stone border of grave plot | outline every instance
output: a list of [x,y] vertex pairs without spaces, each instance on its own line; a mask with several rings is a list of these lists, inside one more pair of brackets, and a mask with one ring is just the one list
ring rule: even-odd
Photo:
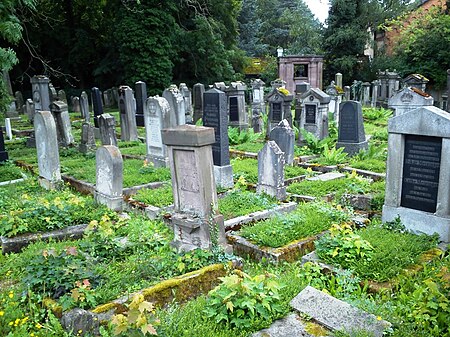
[[318,164],[310,163],[299,163],[298,166],[305,168],[309,168],[315,171],[326,173],[334,171],[347,172],[351,173],[354,171],[359,175],[364,177],[373,179],[375,181],[381,180],[386,178],[386,174],[369,171],[340,165],[324,166]]
[[59,241],[68,239],[73,240],[81,238],[83,235],[87,226],[86,224],[71,226],[61,229],[48,232],[44,232],[25,234],[9,238],[8,237],[0,236],[0,240],[1,244],[2,254],[11,253],[16,253],[21,251],[25,247],[32,243],[39,241],[44,241],[55,240]]
[[[76,331],[81,330],[84,332],[96,331],[100,325],[105,323],[115,314],[122,313],[127,310],[125,305],[135,294],[143,294],[145,300],[151,302],[158,307],[162,307],[173,302],[182,303],[187,301],[200,295],[205,294],[219,284],[219,277],[224,277],[227,273],[227,269],[224,264],[214,264],[202,268],[196,271],[191,272],[163,281],[153,286],[102,305],[100,305],[89,311],[77,308],[64,313],[60,317],[63,327],[67,330],[72,330]],[[50,303],[54,312],[61,313],[61,308],[57,305]],[[231,262],[232,270],[239,264]]]
[[22,178],[6,181],[4,181],[0,182],[0,186],[4,186],[17,183],[24,181],[29,178],[24,174],[22,173],[21,172]]
[[[232,158],[240,157],[253,159],[257,159],[258,157],[258,153],[249,152],[238,150],[233,149],[229,149],[229,153]],[[294,164],[297,165],[300,163],[305,163],[313,159],[319,158],[319,155],[307,155],[303,156],[299,156],[294,158]]]
[[[164,214],[169,213],[173,210],[174,205],[172,204],[168,206],[163,207],[159,207],[151,205],[148,205],[142,202],[135,200],[130,197],[126,197],[125,200],[125,205],[126,209],[132,211],[137,210],[143,212],[148,218],[152,220],[156,219]],[[157,188],[159,187],[154,187]]]
[[[355,209],[360,211],[371,212],[375,212],[371,208],[371,203],[373,199],[373,194],[344,194],[339,202],[343,202],[343,200]],[[288,197],[298,202],[309,202],[314,201],[318,199],[323,200],[327,202],[331,202],[335,200],[333,193],[329,193],[322,197],[317,197],[305,195],[292,194],[288,194]]]
[[35,129],[24,129],[26,130],[11,129],[12,134],[19,137],[28,137],[33,134],[34,130]]

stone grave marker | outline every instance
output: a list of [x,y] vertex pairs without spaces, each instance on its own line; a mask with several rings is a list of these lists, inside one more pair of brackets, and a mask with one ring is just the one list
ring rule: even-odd
[[75,112],[80,112],[80,98],[76,96],[75,96],[73,97],[72,97],[71,101],[72,107],[72,111]]
[[5,123],[6,135],[9,140],[12,140],[13,136],[11,124],[11,119],[9,118],[5,118]]
[[271,130],[269,137],[270,140],[275,142],[284,154],[285,160],[285,164],[292,165],[294,158],[295,133],[288,123],[284,118],[277,126]]
[[295,103],[295,108],[294,125],[298,128],[300,125],[301,116],[302,112],[302,107],[303,101],[302,103],[301,95],[307,91],[311,88],[310,83],[304,81],[297,84],[296,85],[295,98],[296,102]]
[[[116,146],[110,145],[105,145],[96,150],[96,182],[94,195],[94,199],[99,203],[105,205],[110,209],[117,211],[121,211],[123,207],[123,198],[122,194],[123,188],[123,160],[120,151]],[[103,115],[101,115],[98,122],[100,122]]]
[[336,73],[335,76],[335,82],[337,87],[341,88],[342,91],[343,85],[343,77],[342,73]]
[[389,98],[388,103],[388,107],[394,110],[394,116],[400,115],[412,110],[425,106],[433,106],[434,102],[433,97],[417,88],[413,87],[406,87],[399,91]]
[[136,123],[136,115],[133,101],[134,97],[133,92],[131,88],[127,86],[121,86],[119,89],[119,106],[120,116],[121,138],[122,141],[134,141],[138,140],[137,128]]
[[407,229],[428,234],[438,233],[443,242],[450,243],[450,156],[446,155],[450,152],[450,114],[438,108],[426,106],[389,119],[388,127],[388,152],[385,199],[382,217],[383,222],[394,220],[398,215]]
[[404,80],[403,78],[403,83],[408,87],[413,87],[418,89],[423,92],[425,92],[427,84],[429,81],[426,77],[420,74],[409,74]]
[[[328,105],[331,99],[331,97],[318,88],[311,88],[300,97],[303,101],[303,105],[302,109],[304,113],[302,114],[300,122],[300,129],[303,129],[311,133],[320,140],[326,138],[328,135]],[[302,144],[303,140],[301,132],[299,135],[299,143]]]
[[266,99],[269,105],[268,120],[267,131],[267,135],[269,135],[271,130],[278,125],[278,123],[284,119],[288,121],[289,125],[292,126],[292,115],[290,106],[294,96],[290,94],[285,88],[281,87],[275,87],[271,92]]
[[115,117],[107,113],[104,114],[100,115],[98,118],[99,128],[99,132],[100,138],[102,145],[110,145],[117,146],[117,139],[115,131]]
[[180,83],[179,89],[183,97],[185,105],[185,120],[187,124],[192,124],[193,122],[193,117],[192,100],[192,96],[191,92],[185,83]]
[[87,124],[88,123],[90,122],[90,118],[89,103],[87,92],[83,91],[80,96],[80,108],[81,116]]
[[214,174],[216,185],[225,188],[231,188],[233,185],[233,174],[229,156],[228,124],[226,106],[226,96],[224,92],[217,89],[210,89],[204,93],[204,98],[203,125],[207,127],[213,127],[215,134],[215,142],[212,146],[214,169]]
[[23,114],[23,108],[22,110],[24,103],[24,99],[22,93],[20,91],[16,91],[15,94],[15,99],[17,112],[20,114]]
[[79,146],[79,151],[82,153],[86,153],[91,152],[96,150],[96,145],[94,131],[94,127],[88,122],[83,122],[82,126],[81,135],[81,140]]
[[162,142],[161,130],[166,128],[175,127],[176,125],[169,125],[170,109],[169,104],[165,98],[157,96],[154,96],[147,99],[144,111],[144,118],[146,133],[146,142],[147,154],[146,159],[156,167],[168,167],[168,158],[166,146]]
[[344,89],[344,96],[345,100],[350,100],[351,92],[351,87],[349,86],[345,86]]
[[104,106],[108,108],[112,106],[112,102],[110,100],[110,96],[108,94],[108,90],[105,90],[102,95],[103,95],[103,98]]
[[376,107],[377,105],[377,99],[378,101],[380,83],[379,80],[375,80],[373,81],[372,82],[372,92],[371,103],[371,107]]
[[167,99],[168,102],[171,109],[171,114],[175,115],[176,125],[182,125],[186,124],[185,115],[185,108],[184,99],[176,85],[172,85],[168,88],[163,91],[163,97]]
[[263,132],[263,124],[262,114],[266,114],[266,107],[264,99],[264,89],[265,83],[260,79],[256,79],[251,81],[252,93],[252,118],[251,125],[255,133]]
[[34,105],[35,111],[50,111],[50,107],[51,101],[50,103],[49,84],[49,80],[47,77],[40,75],[31,78],[32,92],[32,97]]
[[51,103],[58,100],[58,94],[55,88],[51,82],[49,84],[50,101],[50,103]]
[[8,160],[9,158],[8,153],[5,148],[5,145],[3,133],[2,129],[0,127],[0,162],[4,162]]
[[36,141],[37,157],[39,173],[39,181],[41,186],[47,189],[55,189],[62,182],[61,177],[60,168],[59,153],[57,137],[56,124],[53,116],[50,111],[37,111],[34,120],[35,137]]
[[211,146],[215,141],[214,132],[212,128],[182,125],[171,129],[164,129],[162,133],[163,143],[168,146],[169,160],[171,171],[174,202],[174,212],[171,217],[175,236],[172,244],[180,251],[186,251],[198,248],[205,249],[210,249],[216,244],[227,247],[224,228],[223,216],[217,214],[217,195],[213,171],[213,162]]
[[198,83],[193,86],[193,102],[194,108],[193,123],[195,124],[198,120],[202,118],[203,114],[203,95],[205,91],[205,87],[202,83]]
[[94,124],[95,128],[99,128],[99,125],[98,120],[99,116],[103,114],[103,106],[102,101],[101,94],[100,90],[97,87],[93,87],[91,91],[92,99],[92,103],[94,115]]
[[144,113],[147,96],[147,90],[146,83],[142,81],[139,81],[135,83],[136,112],[136,125],[140,127],[144,127],[145,126],[144,117],[145,111]]
[[61,90],[58,91],[57,96],[59,101],[62,101],[66,103],[66,104],[68,103],[67,98],[65,91],[61,89]]
[[34,103],[32,99],[27,99],[25,104],[25,108],[26,114],[27,115],[30,122],[33,122],[34,118],[35,110]]
[[274,141],[268,141],[263,148],[258,154],[258,183],[256,189],[257,193],[265,193],[275,197],[279,200],[286,200],[286,188],[284,184],[284,167],[285,163],[284,154]]
[[56,122],[57,134],[58,139],[60,144],[65,147],[69,146],[74,143],[74,138],[72,134],[71,128],[71,124],[69,115],[68,111],[68,107],[66,103],[62,101],[54,101],[51,105],[51,110]]
[[354,101],[347,101],[340,104],[339,111],[339,118],[340,122],[338,128],[338,141],[335,148],[339,148],[343,147],[345,152],[351,155],[358,153],[362,149],[367,150],[368,146],[368,143],[366,139],[363,120],[361,103]]
[[247,87],[244,83],[240,82],[231,82],[230,86],[225,89],[226,97],[227,95],[228,108],[229,124],[230,126],[239,128],[240,130],[244,130],[248,129],[248,118],[246,110],[245,101],[245,92]]

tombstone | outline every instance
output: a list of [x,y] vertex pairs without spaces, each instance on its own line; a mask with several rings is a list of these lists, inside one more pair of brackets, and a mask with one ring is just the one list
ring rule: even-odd
[[292,115],[290,106],[294,96],[290,94],[284,87],[279,87],[272,90],[270,94],[266,98],[267,103],[268,101],[269,106],[267,131],[267,135],[269,135],[271,130],[278,125],[278,123],[284,119],[286,119],[292,128]]
[[198,120],[202,118],[203,114],[203,95],[205,91],[205,87],[202,83],[198,83],[193,86],[193,100],[194,110],[193,119],[194,125]]
[[171,217],[174,233],[174,240],[171,244],[181,251],[186,251],[198,248],[209,249],[218,244],[226,248],[226,243],[223,219],[222,215],[217,214],[217,195],[213,171],[213,162],[211,146],[215,141],[214,132],[212,128],[189,125],[182,125],[171,129],[163,129],[162,134],[163,143],[167,146],[171,171],[174,202],[174,212]]
[[339,119],[340,121],[338,129],[338,141],[335,148],[344,148],[344,151],[350,155],[358,153],[361,149],[366,150],[368,149],[368,143],[366,139],[363,122],[362,107],[361,103],[354,101],[347,101],[340,104],[339,111]]
[[93,87],[91,92],[92,96],[92,103],[94,115],[94,122],[95,128],[99,128],[98,119],[99,116],[103,114],[103,106],[102,101],[101,94],[100,90],[96,87]]
[[51,105],[49,90],[49,80],[47,77],[40,75],[32,77],[30,81],[32,86],[32,97],[35,111],[50,111],[50,103]]
[[76,96],[72,97],[71,101],[72,109],[73,112],[80,112],[80,98]]
[[344,89],[344,96],[345,100],[350,100],[351,92],[351,87],[349,86],[345,86]]
[[122,141],[134,141],[138,140],[137,128],[136,123],[136,116],[134,104],[134,99],[133,92],[131,88],[127,86],[121,86],[119,89],[119,106],[120,116],[121,138]]
[[362,84],[362,104],[365,106],[370,106],[371,102],[370,95],[371,84],[369,82],[365,82],[363,83]]
[[279,200],[286,200],[286,188],[284,184],[284,172],[285,158],[284,154],[274,141],[268,141],[263,148],[258,154],[258,183],[256,189],[256,193],[264,193],[275,197]]
[[108,108],[112,106],[112,102],[110,100],[110,96],[108,94],[108,90],[107,90],[103,92],[103,96],[104,106]]
[[28,117],[29,121],[33,123],[34,119],[35,112],[35,108],[34,103],[32,99],[27,99],[25,105],[25,110],[26,114]]
[[[123,198],[122,194],[123,188],[123,159],[120,151],[116,146],[110,145],[105,145],[96,150],[96,183],[95,187],[94,198],[97,203],[102,204],[115,211],[121,211],[123,208]],[[99,122],[100,122],[103,115],[99,116]]]
[[225,92],[227,88],[226,84],[223,82],[216,82],[213,84],[213,88],[220,90]]
[[5,118],[5,125],[6,135],[10,141],[11,139],[12,141],[13,136],[11,124],[11,119],[9,118]]
[[114,87],[112,87],[111,90],[112,95],[112,99],[114,103],[115,107],[117,107],[119,101],[119,97],[118,88]]
[[292,165],[294,160],[295,131],[290,127],[288,122],[285,119],[279,123],[276,127],[271,130],[269,137],[270,140],[275,142],[284,154],[285,164]]
[[55,189],[62,183],[60,169],[59,153],[55,120],[50,111],[37,111],[34,118],[34,124],[36,144],[39,175],[39,182],[42,187],[46,189]]
[[265,83],[260,79],[256,79],[251,81],[252,93],[252,118],[251,125],[255,133],[263,132],[264,123],[262,117],[262,115],[266,113],[266,108],[264,98],[264,89]]
[[286,84],[286,81],[284,81],[280,79],[275,79],[277,80],[271,81],[271,85],[272,89],[283,88],[285,88]]
[[92,152],[96,150],[96,145],[94,131],[94,127],[88,122],[83,122],[81,132],[81,140],[79,146],[79,152],[84,153]]
[[136,125],[140,127],[144,127],[145,126],[144,117],[145,111],[145,106],[147,98],[147,90],[146,83],[142,81],[139,81],[135,83],[136,108]]
[[295,99],[296,99],[295,105],[295,109],[294,124],[297,128],[300,126],[300,122],[302,111],[302,107],[303,101],[302,103],[301,95],[310,89],[310,83],[306,82],[301,82],[297,84],[296,85]]
[[371,107],[375,107],[377,106],[377,102],[379,94],[380,81],[379,80],[375,80],[373,81],[372,82],[372,92],[371,103]]
[[186,124],[185,115],[185,108],[184,99],[178,89],[176,85],[172,85],[168,88],[163,91],[163,97],[167,99],[171,109],[171,114],[175,116],[176,125],[182,125]]
[[332,113],[335,121],[336,121],[337,125],[339,121],[339,112],[340,96],[337,88],[334,81],[332,81],[328,87],[326,89],[326,94],[330,96],[330,102],[328,107],[328,111]]
[[68,103],[67,98],[65,91],[61,89],[57,93],[58,100],[61,101],[65,102],[66,104]]
[[[328,105],[331,99],[331,97],[318,88],[311,88],[310,90],[304,93],[301,97],[303,101],[303,108],[302,106],[303,113],[300,122],[300,129],[303,129],[311,133],[320,140],[326,138],[328,135]],[[303,136],[300,132],[298,140],[299,144],[303,144]]]
[[80,96],[80,101],[79,99],[81,116],[83,118],[86,123],[88,123],[90,122],[90,118],[89,103],[87,92],[83,91]]
[[403,78],[403,83],[404,83],[406,87],[413,87],[418,89],[425,93],[426,89],[426,86],[429,81],[426,77],[420,74],[409,74],[404,80]]
[[186,123],[191,124],[193,123],[193,118],[192,101],[192,97],[191,92],[185,83],[180,83],[179,89],[183,97],[185,105],[185,119]]
[[224,92],[217,89],[210,89],[204,93],[204,98],[203,125],[206,127],[213,127],[215,134],[215,142],[212,146],[214,169],[214,174],[216,185],[225,188],[229,188],[233,187],[233,174],[229,156],[228,123],[227,112],[226,95]]
[[391,72],[387,69],[384,71],[378,71],[378,78],[380,81],[381,87],[380,92],[380,96],[379,98],[381,106],[386,106],[388,100],[395,92],[399,90],[401,77],[400,77],[395,70]]
[[245,91],[247,90],[247,86],[241,82],[231,82],[230,86],[225,90],[227,98],[229,125],[233,127],[239,128],[239,130],[244,130],[248,129],[248,118],[246,110],[245,101]]
[[49,87],[50,103],[51,103],[55,101],[58,101],[58,94],[55,88],[51,82],[49,83]]
[[5,148],[5,145],[3,133],[2,129],[0,127],[0,163],[3,162],[7,161],[9,158],[8,153]]
[[98,118],[99,130],[99,134],[102,145],[110,145],[117,146],[117,139],[115,131],[115,117],[107,113],[104,114],[100,115]]
[[174,127],[177,125],[169,125],[170,109],[169,104],[165,98],[157,96],[149,97],[146,101],[144,112],[144,118],[146,134],[146,146],[147,154],[146,159],[156,167],[168,167],[168,158],[166,146],[163,143],[161,133],[162,129]]
[[54,101],[51,105],[51,110],[56,122],[57,134],[58,139],[60,144],[65,147],[72,145],[74,142],[74,140],[71,129],[71,124],[69,115],[68,111],[68,107],[66,103],[62,101]]
[[390,119],[388,123],[388,151],[385,202],[383,207],[382,222],[394,220],[399,215],[406,228],[415,232],[431,234],[438,233],[441,240],[446,243],[450,243],[450,157],[446,154],[450,153],[450,114],[434,106],[426,106],[405,113]]
[[23,114],[24,112],[22,108],[24,104],[24,99],[22,93],[20,91],[16,91],[15,94],[16,109],[19,114]]
[[336,86],[342,90],[343,86],[343,75],[340,73],[336,73],[335,76],[335,80]]
[[433,97],[417,88],[413,87],[405,87],[392,96],[388,101],[388,107],[394,110],[394,116],[400,115],[412,110],[425,106],[433,106],[434,102]]
[[7,108],[5,116],[11,118],[15,118],[19,117],[19,114],[16,107],[16,103],[13,97],[8,97],[10,102],[8,109]]

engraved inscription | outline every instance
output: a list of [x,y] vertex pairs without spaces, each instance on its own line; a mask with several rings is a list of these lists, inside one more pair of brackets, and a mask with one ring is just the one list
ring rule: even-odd
[[310,124],[315,124],[316,122],[316,105],[306,104],[305,107],[305,123]]
[[357,111],[351,107],[347,107],[350,109],[343,109],[340,114],[339,127],[339,141],[348,142],[358,142],[357,116]]
[[282,109],[281,103],[272,103],[272,121],[275,122],[280,122],[282,117]]
[[230,121],[235,121],[233,122],[239,121],[238,99],[238,98],[239,97],[230,97],[229,100],[229,112],[230,118],[229,116]]
[[149,135],[148,141],[149,143],[148,145],[152,147],[156,147],[161,148],[162,146],[161,129],[161,125],[159,117],[149,117],[148,120],[148,130],[150,130]]
[[441,158],[442,138],[419,136],[405,135],[405,147],[401,202],[401,206],[433,213],[436,211],[437,197],[439,182],[440,162]]

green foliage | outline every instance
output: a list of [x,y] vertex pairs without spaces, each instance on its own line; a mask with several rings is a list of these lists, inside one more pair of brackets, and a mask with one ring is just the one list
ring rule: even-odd
[[262,133],[254,133],[253,129],[251,128],[250,128],[246,130],[239,130],[239,128],[229,127],[228,130],[229,145],[237,145],[249,142],[252,143],[258,141],[260,141],[262,137]]
[[279,313],[283,312],[280,303],[280,298],[279,291],[281,287],[273,278],[270,274],[260,275],[253,277],[241,272],[235,272],[234,274],[221,278],[222,283],[210,292],[206,307],[203,311],[206,316],[214,319],[216,323],[225,323],[237,328],[250,328],[255,321],[260,320],[270,320]]
[[268,209],[275,207],[277,203],[275,198],[269,196],[264,194],[256,194],[249,191],[233,190],[227,194],[223,197],[218,200],[219,208],[219,213],[223,215],[225,219],[228,219],[258,211]]
[[363,110],[363,117],[365,120],[381,122],[387,122],[387,120],[391,117],[393,113],[391,109],[378,108],[364,107]]
[[10,161],[8,161],[0,163],[0,182],[14,180],[23,178],[23,174],[21,169],[14,165],[14,163]]
[[171,184],[165,184],[164,186],[159,188],[153,189],[140,189],[134,196],[133,194],[133,199],[144,203],[147,205],[152,205],[158,207],[164,207],[173,204],[173,195],[172,188]]
[[91,285],[88,279],[84,279],[83,281],[76,281],[75,286],[70,292],[65,294],[61,297],[59,301],[61,304],[64,311],[77,307],[78,308],[90,308],[94,307],[98,304],[96,299],[95,292],[91,289]]
[[342,164],[346,162],[347,158],[347,153],[344,152],[344,148],[336,148],[335,146],[329,147],[327,143],[325,145],[322,152],[320,157],[316,159],[312,160],[315,162],[322,165],[333,165]]
[[313,154],[322,154],[325,148],[332,146],[335,142],[337,140],[329,137],[328,137],[324,139],[320,140],[313,134],[303,129],[302,128],[301,132],[303,139],[306,144],[308,148],[312,153]]

